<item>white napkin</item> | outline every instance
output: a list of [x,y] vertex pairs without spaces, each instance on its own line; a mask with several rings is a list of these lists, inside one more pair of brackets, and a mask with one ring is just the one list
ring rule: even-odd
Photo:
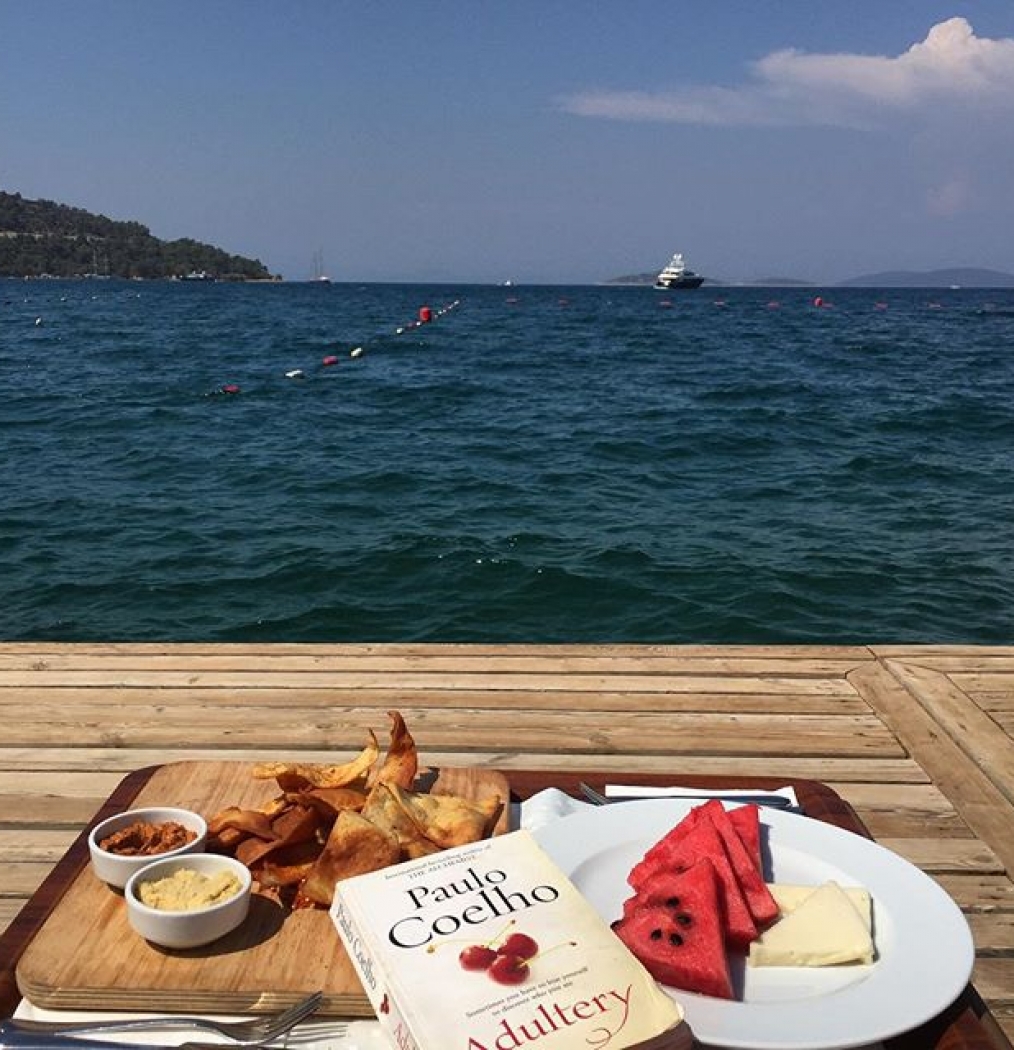
[[[324,1018],[308,1020],[273,1045],[293,1050],[390,1050],[391,1045],[386,1038],[379,1023],[372,1020],[351,1021],[347,1022]],[[201,1031],[198,1037],[193,1029],[175,1028],[86,1033],[86,1038],[150,1045],[175,1046],[197,1038],[202,1042],[221,1043],[224,1047],[233,1045],[231,1041],[216,1033]],[[89,1020],[100,1013],[103,1018],[143,1017],[164,1015],[121,1011],[86,1011],[52,1010],[41,1008],[23,998],[14,1012],[14,1017],[45,1021]],[[237,1015],[206,1015],[221,1020],[241,1020]]]
[[745,795],[758,798],[767,797],[781,797],[789,800],[793,808],[799,809],[799,802],[793,787],[788,785],[772,790],[762,790],[749,788],[717,789],[710,789],[687,787],[661,787],[607,784],[603,793],[610,798],[634,798],[677,797],[700,798],[704,795],[733,801],[738,797]]

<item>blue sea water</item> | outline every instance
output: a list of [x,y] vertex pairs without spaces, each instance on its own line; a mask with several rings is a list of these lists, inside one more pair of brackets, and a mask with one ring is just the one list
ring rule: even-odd
[[[0,289],[0,639],[588,642],[1013,642],[1014,291],[825,289],[816,308],[813,289],[707,289],[681,294],[634,288],[3,281]],[[402,330],[425,303],[438,315],[432,323]]]

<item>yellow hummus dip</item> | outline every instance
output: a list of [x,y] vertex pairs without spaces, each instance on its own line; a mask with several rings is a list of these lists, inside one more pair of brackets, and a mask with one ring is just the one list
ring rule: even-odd
[[154,909],[170,911],[192,911],[220,903],[237,894],[242,886],[237,876],[228,870],[208,875],[186,868],[176,869],[173,874],[153,881],[143,881],[138,884],[137,893],[142,903]]

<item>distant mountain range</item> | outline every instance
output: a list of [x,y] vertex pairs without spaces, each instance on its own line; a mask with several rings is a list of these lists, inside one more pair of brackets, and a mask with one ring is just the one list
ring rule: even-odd
[[191,278],[230,280],[270,280],[273,276],[259,260],[245,258],[188,238],[166,241],[154,237],[146,226],[136,222],[114,220],[77,208],[45,200],[31,200],[0,190],[0,277],[52,277]]
[[[819,282],[803,279],[774,277],[739,283],[739,286],[764,287],[818,287],[822,286],[887,288],[892,287],[933,288],[1014,288],[1014,274],[983,268],[951,268],[926,271],[887,271],[858,276],[837,283]],[[655,273],[645,273],[613,278],[603,283],[611,285],[649,285],[654,283]],[[718,286],[729,286],[733,283],[715,278],[706,278],[705,285]]]

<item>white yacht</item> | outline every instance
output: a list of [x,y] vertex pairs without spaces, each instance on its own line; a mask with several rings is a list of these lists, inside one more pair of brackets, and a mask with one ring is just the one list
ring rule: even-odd
[[656,277],[654,288],[662,290],[685,289],[694,289],[700,287],[703,282],[704,278],[686,267],[682,253],[675,253],[667,265]]

